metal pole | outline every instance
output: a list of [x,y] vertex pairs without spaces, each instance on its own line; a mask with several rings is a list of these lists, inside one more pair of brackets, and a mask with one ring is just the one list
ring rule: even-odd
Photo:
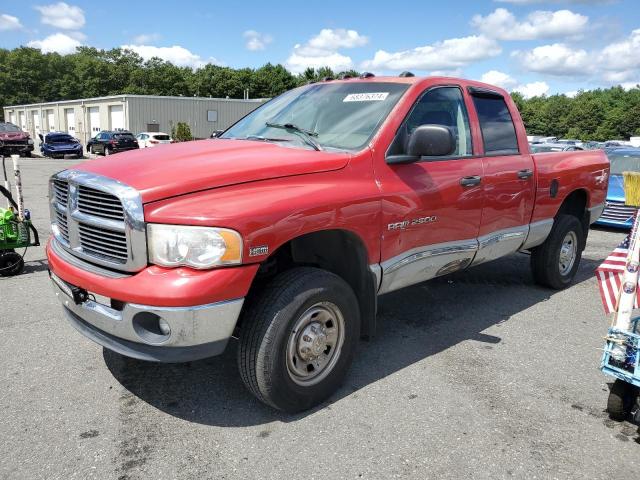
[[13,161],[14,174],[14,178],[16,191],[16,202],[18,206],[18,220],[23,222],[24,218],[24,203],[22,190],[21,179],[19,168],[19,155],[12,154],[11,157]]

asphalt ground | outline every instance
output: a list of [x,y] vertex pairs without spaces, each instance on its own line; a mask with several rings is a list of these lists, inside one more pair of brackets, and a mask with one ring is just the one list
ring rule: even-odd
[[[245,390],[236,369],[234,344],[220,357],[185,364],[163,365],[126,359],[105,350],[78,334],[65,320],[50,287],[43,247],[28,250],[24,275],[0,280],[0,479],[163,479],[167,478],[224,479],[557,478],[562,479],[637,478],[640,468],[640,435],[637,424],[612,422],[604,411],[610,380],[598,370],[608,319],[604,316],[594,275],[595,268],[625,236],[621,231],[592,230],[574,286],[558,293],[534,285],[525,254],[517,254],[464,272],[392,293],[382,298],[377,338],[360,342],[358,354],[344,386],[325,405],[296,416],[279,413],[258,402]],[[72,166],[76,160],[23,159],[22,172],[26,203],[44,240],[48,235],[47,179],[53,172]]]

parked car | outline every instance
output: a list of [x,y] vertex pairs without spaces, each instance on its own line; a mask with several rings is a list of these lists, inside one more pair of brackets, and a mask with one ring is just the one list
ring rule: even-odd
[[585,150],[582,147],[570,144],[554,143],[548,143],[546,144],[534,144],[530,145],[532,153],[556,152],[567,151],[574,151]]
[[153,153],[129,152],[107,159],[97,159],[52,176],[52,239],[46,249],[52,281],[66,317],[79,332],[106,348],[134,358],[164,362],[183,362],[222,354],[232,336],[238,337],[237,354],[240,375],[248,389],[266,404],[290,412],[308,409],[330,396],[346,378],[360,335],[374,336],[378,296],[523,250],[530,252],[534,281],[557,290],[570,285],[578,269],[589,228],[604,208],[609,162],[603,151],[558,152],[541,155],[530,153],[523,123],[509,92],[483,83],[439,77],[375,77],[369,74],[366,78],[317,82],[288,91],[248,114],[216,139],[173,144]]
[[635,171],[640,172],[640,149],[626,148],[618,148],[607,153],[611,165],[607,196],[604,211],[596,223],[603,226],[619,228],[630,229],[633,225],[633,217],[637,208],[625,206],[625,198],[623,176],[623,171]]
[[46,157],[56,158],[57,157],[64,158],[65,155],[74,155],[78,158],[83,158],[83,148],[79,140],[68,134],[63,132],[51,132],[44,136],[41,134],[39,135],[41,142],[40,146],[41,154]]
[[140,148],[146,148],[153,147],[164,144],[169,144],[174,142],[170,135],[165,133],[159,132],[142,132],[136,135],[136,139]]
[[138,143],[132,133],[124,131],[101,131],[87,143],[87,152],[95,154],[102,154],[106,156],[115,153],[139,148]]
[[540,144],[553,143],[557,141],[557,137],[548,137],[536,135],[537,136],[528,136],[527,138],[529,143],[532,144]]
[[29,133],[23,131],[17,126],[8,122],[0,122],[0,152],[5,155],[18,154],[26,157],[30,157],[34,149],[34,143],[32,138],[31,140]]

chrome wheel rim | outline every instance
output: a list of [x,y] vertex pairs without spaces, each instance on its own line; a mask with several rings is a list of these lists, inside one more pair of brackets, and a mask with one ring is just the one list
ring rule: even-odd
[[328,376],[335,366],[339,358],[344,340],[344,319],[338,307],[330,302],[319,302],[307,309],[297,320],[290,334],[287,344],[287,370],[290,377],[296,384],[306,386],[315,385]]
[[570,272],[575,262],[578,247],[577,237],[574,231],[569,231],[566,235],[561,245],[559,259],[559,268],[560,274],[564,276]]

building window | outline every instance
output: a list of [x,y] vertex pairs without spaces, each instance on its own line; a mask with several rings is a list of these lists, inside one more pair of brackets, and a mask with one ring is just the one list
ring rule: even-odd
[[150,132],[160,132],[158,123],[151,123],[147,124],[147,131]]
[[207,121],[210,122],[217,122],[217,110],[208,110],[207,113]]

